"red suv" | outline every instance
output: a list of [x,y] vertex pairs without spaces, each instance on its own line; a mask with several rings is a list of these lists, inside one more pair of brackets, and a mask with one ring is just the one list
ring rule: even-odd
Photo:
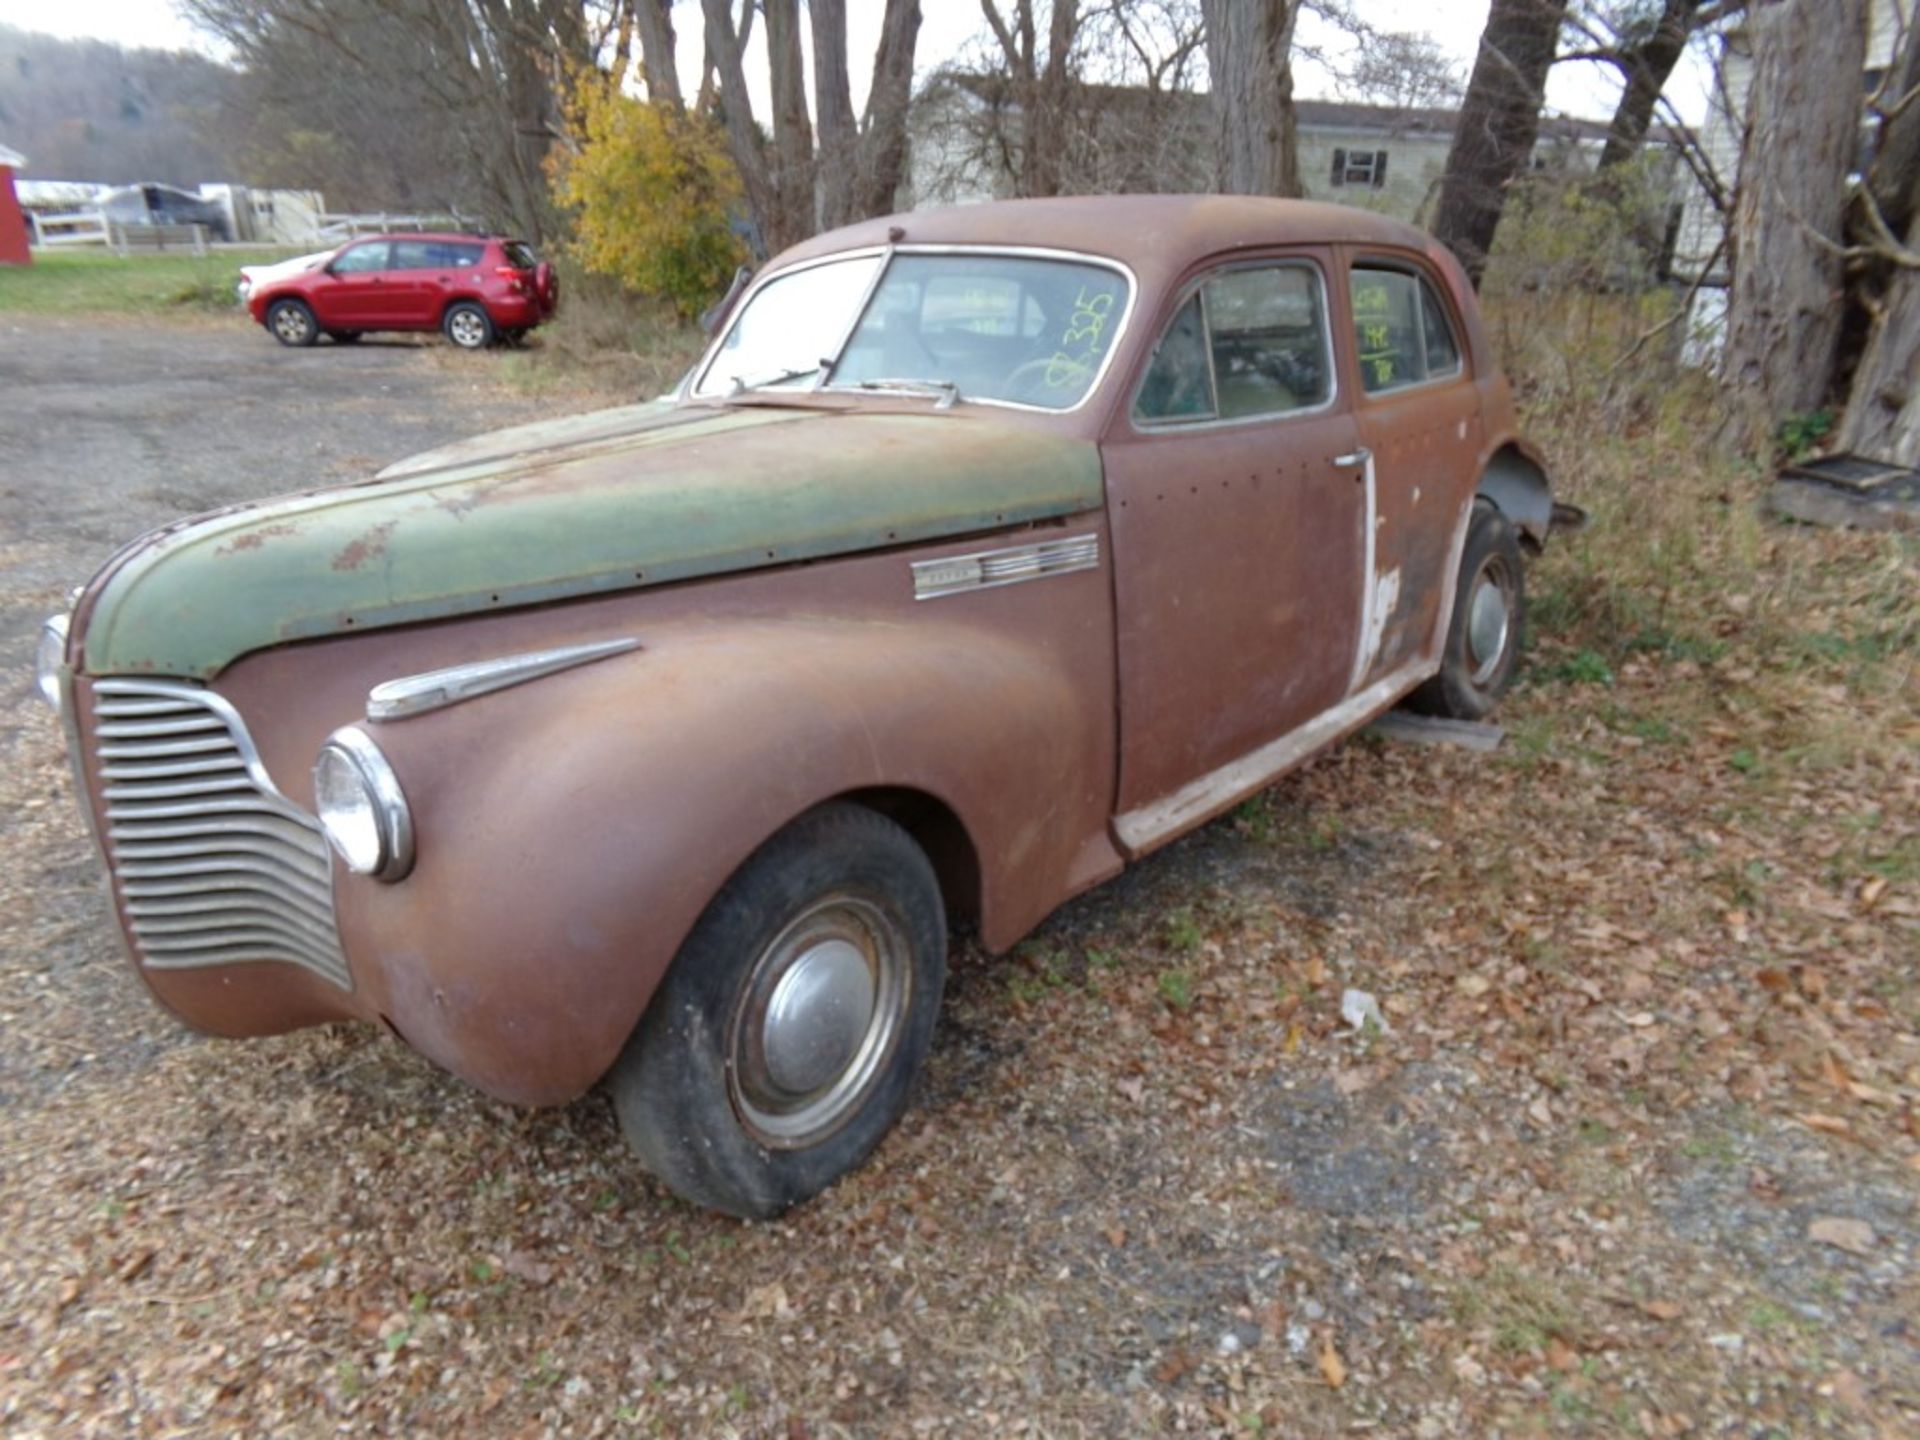
[[409,234],[364,238],[345,245],[322,266],[255,285],[246,302],[250,314],[286,346],[312,346],[322,333],[339,342],[351,342],[370,331],[441,331],[458,347],[477,351],[501,339],[514,341],[555,313],[558,285],[551,266],[522,241],[465,234]]

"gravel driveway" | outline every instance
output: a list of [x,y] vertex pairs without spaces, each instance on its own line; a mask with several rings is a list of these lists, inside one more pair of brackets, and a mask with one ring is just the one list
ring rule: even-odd
[[[1049,1436],[1895,1435],[1920,1425],[1915,897],[1906,879],[1864,887],[1836,861],[1871,814],[1889,854],[1910,854],[1920,782],[1898,750],[1830,773],[1818,792],[1755,807],[1719,733],[1652,726],[1707,679],[1656,659],[1623,671],[1600,707],[1548,678],[1529,683],[1504,712],[1519,739],[1497,755],[1356,741],[1060,913],[1008,958],[960,951],[922,1096],[868,1168],[775,1225],[745,1225],[688,1210],[634,1169],[601,1098],[537,1114],[492,1104],[366,1028],[335,1028],[236,1046],[186,1036],[144,998],[119,951],[29,667],[37,622],[123,538],[188,510],[370,472],[401,454],[559,407],[504,391],[492,361],[401,344],[282,351],[248,328],[0,321],[0,1431],[18,1435]],[[1375,993],[1391,1029],[1342,1023],[1346,988]],[[1894,701],[1861,723],[1912,724]]]

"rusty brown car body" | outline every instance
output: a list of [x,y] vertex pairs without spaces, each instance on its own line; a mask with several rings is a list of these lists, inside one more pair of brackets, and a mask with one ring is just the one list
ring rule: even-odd
[[[1063,902],[1222,811],[1416,691],[1452,713],[1479,714],[1511,675],[1520,601],[1517,548],[1544,543],[1552,516],[1543,465],[1518,434],[1508,393],[1459,266],[1405,225],[1354,210],[1234,197],[1030,201],[900,216],[818,237],[777,258],[736,306],[713,351],[676,398],[480,439],[397,466],[364,484],[187,521],[119,553],[51,628],[43,682],[61,713],[136,972],[185,1023],[228,1037],[356,1018],[387,1026],[436,1062],[498,1098],[541,1106],[569,1101],[613,1073],[623,1116],[644,1158],[706,1203],[766,1215],[857,1163],[899,1113],[944,976],[945,918],[1002,951]],[[861,277],[873,356],[1055,352],[1015,365],[1008,395],[978,397],[940,375],[837,381],[831,347],[868,341],[843,333],[802,340],[827,369],[731,383],[712,380],[767,290],[797,274],[824,288]],[[342,731],[340,833],[382,847],[384,873],[358,873],[319,838],[315,757]],[[843,856],[811,911],[800,856]],[[742,1132],[721,1162],[690,1157],[713,1127]],[[817,269],[870,256],[858,276]]]

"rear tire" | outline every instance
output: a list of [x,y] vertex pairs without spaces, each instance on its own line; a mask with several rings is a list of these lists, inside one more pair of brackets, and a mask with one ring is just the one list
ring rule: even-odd
[[442,329],[447,339],[459,349],[474,351],[485,349],[494,342],[496,331],[490,316],[483,306],[471,301],[462,301],[450,306],[443,316]]
[[320,331],[313,312],[303,301],[288,298],[275,301],[268,307],[266,314],[266,327],[281,344],[296,348],[310,347],[317,341]]
[[901,1116],[932,1038],[946,972],[947,934],[939,884],[926,855],[900,825],[861,806],[831,803],[800,818],[760,847],[712,901],[675,959],[609,1079],[622,1130],[646,1167],[680,1195],[703,1206],[748,1218],[771,1218],[824,1189],[865,1159]]
[[1523,564],[1517,534],[1508,518],[1485,499],[1476,501],[1466,540],[1440,671],[1406,698],[1406,707],[1419,713],[1478,722],[1490,714],[1511,684],[1517,665],[1525,608]]

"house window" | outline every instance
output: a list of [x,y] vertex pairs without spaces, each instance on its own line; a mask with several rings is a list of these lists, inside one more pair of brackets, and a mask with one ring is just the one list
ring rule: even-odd
[[1331,184],[1335,187],[1383,188],[1387,175],[1388,153],[1385,149],[1368,151],[1335,148],[1332,155]]

